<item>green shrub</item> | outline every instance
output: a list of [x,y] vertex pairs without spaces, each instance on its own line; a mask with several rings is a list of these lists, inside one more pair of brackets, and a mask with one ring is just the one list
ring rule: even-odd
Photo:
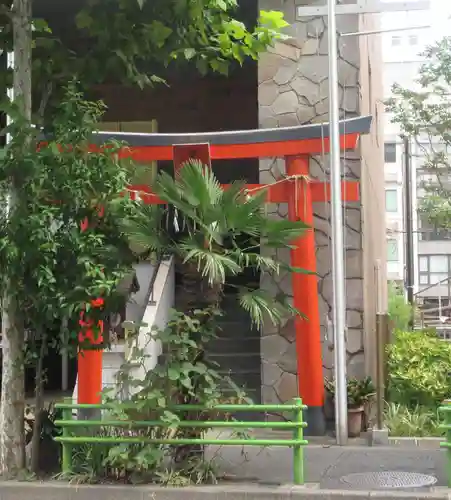
[[416,310],[415,306],[412,305],[407,302],[403,289],[394,282],[388,284],[388,314],[390,321],[391,327],[396,330],[402,330],[406,331],[411,329],[411,322],[412,318],[415,314]]
[[451,343],[441,340],[432,333],[424,331],[396,331],[393,337],[393,342],[388,348],[388,397],[390,402],[411,408],[421,406],[435,409],[445,399],[451,397]]
[[385,424],[388,429],[391,436],[400,437],[434,437],[443,435],[443,431],[439,429],[440,420],[437,411],[418,406],[411,408],[395,403],[389,403],[385,411],[384,418]]

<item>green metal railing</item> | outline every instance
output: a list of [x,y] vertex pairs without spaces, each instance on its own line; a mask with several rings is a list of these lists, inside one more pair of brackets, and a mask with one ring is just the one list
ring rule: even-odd
[[[292,421],[277,422],[265,421],[202,421],[180,420],[174,424],[158,420],[152,421],[128,420],[76,420],[73,416],[73,409],[110,410],[111,405],[97,405],[62,403],[55,406],[63,411],[63,419],[55,421],[55,426],[62,428],[62,435],[54,439],[62,444],[62,473],[71,473],[73,469],[72,452],[74,447],[86,444],[118,445],[123,443],[132,444],[149,444],[178,446],[195,444],[210,445],[284,446],[293,448],[293,482],[297,485],[304,485],[304,457],[303,446],[309,443],[303,438],[303,430],[307,425],[303,420],[303,411],[307,408],[302,403],[301,399],[295,399],[292,404],[269,405],[259,404],[218,405],[211,408],[198,405],[179,405],[161,409],[160,411],[169,410],[175,413],[179,412],[196,411],[227,413],[257,412],[262,413],[276,412],[281,413],[292,413]],[[228,439],[212,438],[183,438],[165,439],[146,437],[106,437],[91,435],[83,436],[79,434],[82,429],[97,428],[123,428],[170,427],[175,426],[182,428],[231,429],[249,430],[261,428],[282,430],[291,429],[293,434],[291,439],[282,439],[232,438]],[[75,428],[80,432],[74,433]]]
[[444,423],[440,425],[440,428],[446,430],[446,441],[440,443],[440,447],[445,448],[447,456],[447,471],[448,487],[451,488],[451,400],[448,400],[443,403],[443,406],[439,407],[438,411],[444,415]]

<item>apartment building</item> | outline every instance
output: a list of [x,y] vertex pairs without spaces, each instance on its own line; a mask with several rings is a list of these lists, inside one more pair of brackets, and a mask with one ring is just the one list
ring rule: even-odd
[[[451,8],[442,2],[442,6],[435,3],[429,11],[417,11],[401,12],[382,16],[384,73],[384,97],[389,98],[394,82],[409,88],[415,88],[415,80],[424,59],[420,54],[426,47],[444,34],[448,15],[442,11]],[[422,195],[421,185],[427,178],[422,169],[424,162],[424,154],[421,141],[411,144],[411,167],[412,204],[414,260],[415,277],[414,290],[420,302],[437,305],[446,305],[451,294],[450,283],[446,281],[451,274],[451,236],[449,232],[432,228],[418,213],[418,203]],[[391,123],[391,114],[385,113],[384,125],[385,167],[385,210],[387,229],[387,276],[389,280],[404,283],[406,270],[405,253],[406,244],[405,229],[406,210],[405,205],[405,191],[404,146],[399,134],[399,125]],[[439,6],[445,22],[438,23],[437,10]],[[404,30],[408,27],[418,27],[418,29]],[[428,30],[427,25],[433,26]]]

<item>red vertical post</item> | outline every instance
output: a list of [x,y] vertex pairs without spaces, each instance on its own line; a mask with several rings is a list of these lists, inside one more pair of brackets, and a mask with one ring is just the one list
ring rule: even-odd
[[[102,381],[103,349],[99,348],[95,349],[83,349],[79,348],[77,360],[78,366],[78,389],[77,400],[78,404],[101,404]],[[80,319],[80,323],[82,330],[79,334],[79,343],[88,342],[93,347],[104,341],[102,335],[94,333],[89,319],[84,322],[84,314]],[[88,227],[88,222],[86,219],[81,226],[81,231],[85,231]],[[102,334],[103,328],[103,324],[99,324],[100,331]],[[82,322],[86,324],[87,328],[83,328]],[[99,212],[99,216],[103,215]]]
[[[79,349],[78,356],[78,393],[77,402],[80,404],[101,404],[102,379],[102,369],[103,349]],[[80,333],[79,339],[87,341],[93,346],[101,342],[101,338],[94,338],[93,332],[88,332],[84,333]]]
[[[318,279],[316,274],[303,274],[292,272],[293,305],[306,317],[296,316],[295,323],[299,394],[303,401],[309,408],[307,414],[308,430],[309,434],[319,435],[324,433],[324,416],[323,412],[324,396],[324,387],[318,293]],[[311,187],[309,181],[309,156],[300,157],[286,157],[287,176],[297,176],[292,182],[288,200],[288,214],[291,221],[301,220],[309,226],[304,235],[292,243],[294,247],[291,251],[291,266],[304,269],[316,273],[316,262],[313,209]]]

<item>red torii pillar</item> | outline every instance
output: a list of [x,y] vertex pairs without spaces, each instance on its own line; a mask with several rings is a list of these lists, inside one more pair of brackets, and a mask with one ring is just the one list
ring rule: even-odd
[[[91,320],[89,311],[83,311],[80,315],[79,323],[81,328],[78,339],[81,346],[88,344],[90,348],[79,348],[77,357],[78,371],[78,390],[77,399],[78,403],[91,404],[101,404],[103,357],[103,350],[99,347],[103,342],[103,330],[104,326],[103,321],[98,321],[97,326],[92,318]],[[91,300],[91,308],[102,308],[104,303],[102,297]],[[89,229],[89,222],[86,218],[81,225],[80,230],[83,232]],[[101,218],[103,215],[103,209],[99,209],[98,213]],[[89,412],[80,412],[83,414],[89,415]]]
[[[291,254],[291,265],[316,272],[315,241],[313,223],[313,203],[329,201],[330,197],[330,185],[309,178],[309,157],[329,151],[328,124],[318,124],[306,126],[249,131],[188,134],[137,134],[99,133],[96,138],[100,145],[109,139],[125,140],[130,145],[120,154],[140,162],[148,162],[162,160],[173,160],[176,172],[187,158],[199,159],[208,167],[214,159],[284,157],[286,162],[287,180],[273,185],[246,185],[246,189],[265,188],[268,203],[288,203],[288,214],[291,220],[301,220],[311,227],[294,244]],[[324,388],[318,293],[318,277],[314,274],[292,273],[293,304],[306,318],[298,316],[295,321],[299,395],[308,407],[307,418],[309,434],[322,434],[324,430]],[[341,121],[341,149],[355,149],[360,134],[369,133],[372,117],[363,117]],[[101,388],[101,377],[97,375],[83,379],[97,382],[79,392],[79,403],[99,401]],[[342,201],[359,201],[359,182],[351,181],[342,183]],[[149,205],[165,203],[152,194],[148,186],[130,186],[132,195],[139,191],[141,200]],[[93,366],[79,365],[79,370],[100,370],[96,362]]]

